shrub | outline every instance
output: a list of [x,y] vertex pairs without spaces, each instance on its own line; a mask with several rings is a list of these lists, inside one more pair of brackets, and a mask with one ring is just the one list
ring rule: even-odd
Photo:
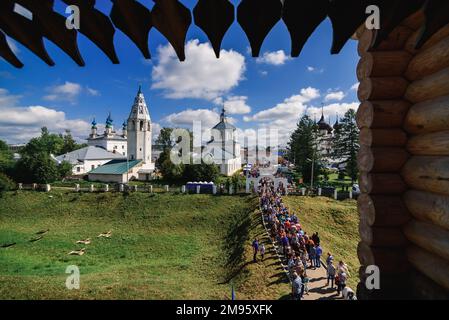
[[2,193],[6,191],[9,191],[14,189],[16,185],[14,181],[4,174],[2,173],[0,173],[0,193]]

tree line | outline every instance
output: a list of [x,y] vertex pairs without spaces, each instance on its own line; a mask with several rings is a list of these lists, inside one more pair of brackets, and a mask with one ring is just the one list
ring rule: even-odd
[[0,140],[0,189],[6,189],[16,182],[29,183],[50,183],[66,177],[72,173],[72,165],[66,161],[58,165],[55,160],[51,158],[51,155],[58,155],[71,152],[87,146],[86,144],[78,144],[73,138],[71,134],[68,130],[63,134],[56,134],[50,133],[46,127],[42,127],[40,136],[32,139],[19,151],[20,158],[16,161],[6,142]]
[[[318,181],[320,176],[328,174],[328,169],[331,163],[335,164],[339,171],[339,177],[349,176],[354,184],[358,177],[357,156],[359,148],[359,130],[356,124],[356,114],[354,110],[350,109],[345,114],[337,126],[335,126],[332,137],[323,136],[319,131],[317,123],[311,119],[308,115],[304,115],[299,121],[295,130],[289,139],[287,156],[288,160],[294,163],[296,172],[300,175],[305,183],[309,183],[312,181]],[[322,147],[321,148],[323,139],[330,139],[330,153],[325,156]]]

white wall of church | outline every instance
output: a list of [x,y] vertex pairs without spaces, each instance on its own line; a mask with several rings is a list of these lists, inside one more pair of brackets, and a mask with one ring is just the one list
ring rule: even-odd
[[103,165],[112,160],[113,159],[105,159],[103,160],[87,160],[83,162],[85,163],[75,165],[72,169],[73,176],[74,175],[83,175],[98,167]]

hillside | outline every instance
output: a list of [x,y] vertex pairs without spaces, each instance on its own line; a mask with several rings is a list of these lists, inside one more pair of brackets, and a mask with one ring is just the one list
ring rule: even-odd
[[284,198],[285,204],[297,214],[306,232],[311,235],[315,232],[319,233],[324,253],[324,260],[329,252],[333,254],[336,262],[342,260],[349,265],[351,276],[348,281],[350,287],[355,288],[358,282],[358,271],[360,266],[357,255],[357,245],[360,240],[358,230],[359,219],[355,200],[337,201],[329,198],[321,197],[307,197],[289,196]]
[[[154,195],[136,193],[128,195],[116,194],[77,194],[69,192],[54,192],[50,194],[34,192],[10,192],[0,198],[0,245],[16,242],[14,247],[0,249],[0,298],[7,299],[229,299],[233,284],[239,299],[254,298],[254,286],[247,286],[255,280],[258,297],[262,299],[276,299],[288,290],[288,286],[274,286],[260,290],[261,283],[257,280],[265,277],[266,272],[274,273],[278,267],[274,264],[266,268],[246,263],[252,237],[262,230],[256,213],[257,199],[249,196],[221,197],[205,195],[162,194]],[[65,271],[68,265],[77,265],[81,272],[81,289],[69,291],[65,287],[66,276]],[[51,229],[42,240],[32,243],[28,240],[37,237],[36,231]],[[82,256],[69,256],[68,251],[87,247],[86,254]],[[97,234],[112,230],[111,239],[97,238]],[[91,245],[76,245],[76,240],[92,238]]]

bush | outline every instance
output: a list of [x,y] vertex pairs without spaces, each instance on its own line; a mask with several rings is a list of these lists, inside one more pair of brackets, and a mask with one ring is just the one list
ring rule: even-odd
[[16,186],[15,182],[9,178],[9,177],[2,173],[0,173],[0,194],[6,191],[8,191],[13,190]]

